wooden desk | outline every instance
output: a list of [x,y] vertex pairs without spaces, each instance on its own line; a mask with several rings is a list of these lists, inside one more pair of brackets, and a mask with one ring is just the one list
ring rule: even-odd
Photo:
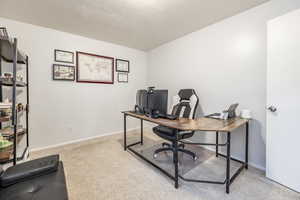
[[227,132],[231,132],[247,123],[249,120],[238,118],[231,119],[227,120],[222,120],[210,118],[204,118],[206,117],[194,119],[181,118],[177,120],[171,120],[160,118],[155,119],[147,116],[134,113],[134,112],[127,111],[123,113],[129,116],[133,117],[147,121],[157,124],[176,129],[184,131],[212,131]]
[[[171,120],[160,118],[155,119],[144,115],[133,113],[135,112],[128,111],[122,112],[124,115],[124,150],[129,150],[147,162],[161,171],[169,177],[175,181],[175,188],[178,188],[178,179],[180,178],[185,181],[194,182],[204,183],[219,184],[226,184],[226,193],[229,193],[229,188],[231,184],[244,168],[248,170],[248,148],[249,126],[249,120],[238,118],[231,119],[227,120],[222,120],[209,118],[205,118],[191,119],[181,118],[177,120]],[[178,133],[181,131],[202,131],[215,132],[216,136],[216,143],[198,143],[188,142],[183,140],[181,141],[177,140],[175,145],[174,160],[175,174],[174,176],[165,171],[155,164],[133,149],[131,147],[139,144],[143,145],[143,121],[147,121],[150,122],[167,127],[172,128]],[[195,179],[187,179],[182,176],[178,174],[178,160],[177,143],[181,143],[195,145],[211,145],[216,146],[216,157],[221,156],[226,157],[226,176],[224,181],[197,180]],[[245,144],[245,160],[243,161],[231,158],[230,148],[231,140],[231,132],[240,127],[246,125]],[[126,120],[127,116],[133,117],[141,120],[141,140],[133,144],[127,145],[126,132]],[[230,160],[237,161],[243,165],[230,177]],[[218,137],[219,139],[219,133],[227,133],[227,142],[223,144],[219,144]],[[227,146],[227,153],[228,154],[224,155],[218,152],[218,146]]]

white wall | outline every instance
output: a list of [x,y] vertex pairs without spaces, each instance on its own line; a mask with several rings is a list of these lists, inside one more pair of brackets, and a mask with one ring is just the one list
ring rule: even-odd
[[[19,47],[29,55],[30,61],[30,133],[30,148],[38,148],[84,138],[95,136],[102,134],[123,131],[123,119],[120,111],[132,108],[135,102],[135,93],[137,89],[145,87],[146,79],[147,56],[145,52],[140,51],[104,42],[94,40],[50,29],[22,23],[0,18],[0,26],[6,26],[11,36],[16,36],[19,40]],[[129,83],[125,84],[117,83],[115,73],[115,84],[111,85],[55,81],[52,80],[52,65],[54,62],[54,49],[59,49],[71,51],[80,51],[130,60],[130,66]],[[128,128],[133,128],[138,125],[133,121],[130,121]]]
[[[222,110],[232,103],[239,102],[240,104],[239,108],[246,108],[252,110],[254,119],[251,123],[250,130],[250,163],[255,166],[261,168],[265,168],[265,136],[266,116],[265,112],[266,98],[267,32],[267,21],[291,10],[300,7],[300,0],[274,0],[267,3],[208,27],[161,46],[149,52],[148,85],[153,85],[160,88],[166,88],[170,90],[170,95],[174,95],[180,88],[195,88],[200,98],[200,107],[199,115],[217,112]],[[235,157],[243,158],[244,154],[244,134],[242,129],[232,134],[233,144],[232,150]],[[207,133],[197,138],[206,141],[214,141],[215,134]]]

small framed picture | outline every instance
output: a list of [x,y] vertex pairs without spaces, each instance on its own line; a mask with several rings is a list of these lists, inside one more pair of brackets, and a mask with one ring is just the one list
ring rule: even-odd
[[116,71],[119,72],[125,72],[129,73],[130,64],[129,60],[117,59],[116,60]]
[[118,82],[123,83],[128,83],[128,73],[126,73],[120,72],[122,73],[118,73]]
[[55,49],[54,52],[55,56],[54,57],[55,62],[71,63],[73,64],[74,62],[74,53],[69,51],[59,50]]
[[4,37],[8,37],[7,29],[4,27],[0,27],[0,36]]
[[53,67],[53,80],[59,80],[70,81],[74,81],[75,79],[75,67],[73,66],[64,65],[54,64]]

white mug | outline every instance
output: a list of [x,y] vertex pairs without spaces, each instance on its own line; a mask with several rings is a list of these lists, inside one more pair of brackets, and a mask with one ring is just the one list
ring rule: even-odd
[[240,117],[246,119],[251,119],[252,115],[251,117],[251,111],[247,109],[243,109],[242,111],[241,109]]

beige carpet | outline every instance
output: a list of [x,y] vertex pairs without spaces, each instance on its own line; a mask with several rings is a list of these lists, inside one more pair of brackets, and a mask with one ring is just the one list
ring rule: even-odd
[[[255,169],[251,168],[247,171],[243,171],[231,186],[231,192],[229,195],[225,194],[224,185],[218,185],[191,183],[180,181],[180,186],[178,190],[174,189],[173,182],[149,165],[129,153],[124,151],[121,143],[122,135],[114,135],[100,138],[96,140],[79,143],[42,151],[31,153],[30,158],[35,158],[50,154],[59,153],[64,163],[68,189],[70,200],[99,200],[103,199],[112,200],[169,200],[244,200],[300,200],[300,194],[290,190],[265,178],[263,173]],[[187,176],[195,178],[212,177],[212,176],[223,177],[223,166],[222,160],[211,157],[197,167],[186,174]],[[157,139],[151,134],[146,134],[148,138]],[[136,134],[131,133],[132,137]]]

